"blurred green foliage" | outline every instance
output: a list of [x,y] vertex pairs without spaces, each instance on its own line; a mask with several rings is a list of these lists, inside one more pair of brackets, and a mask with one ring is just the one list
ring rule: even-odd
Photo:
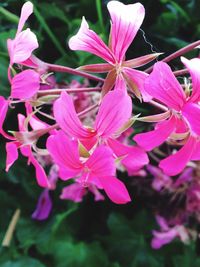
[[[57,191],[51,193],[54,205],[52,214],[46,222],[36,222],[31,219],[31,214],[34,209],[41,190],[36,184],[32,167],[27,167],[24,159],[20,158],[8,174],[4,172],[5,166],[5,143],[1,138],[0,149],[1,153],[0,170],[0,242],[2,241],[9,223],[14,212],[18,207],[21,211],[21,216],[9,248],[0,247],[0,267],[80,267],[84,266],[91,267],[200,267],[199,244],[193,244],[186,246],[177,241],[158,251],[152,250],[150,246],[151,237],[151,230],[156,227],[153,214],[153,208],[156,201],[151,196],[146,196],[134,186],[128,186],[133,198],[133,202],[125,206],[118,206],[107,201],[95,204],[91,196],[87,196],[84,202],[78,205],[72,203],[59,200],[59,192],[60,182]],[[99,62],[97,58],[83,52],[71,52],[67,46],[67,40],[78,30],[83,14],[89,21],[92,29],[99,33],[103,39],[107,42],[109,31],[109,17],[106,8],[107,1],[82,0],[78,1],[69,0],[47,1],[32,0],[35,6],[35,14],[29,19],[28,24],[37,35],[40,45],[37,54],[43,60],[74,67],[84,64]],[[178,1],[164,0],[142,0],[146,10],[146,17],[142,29],[131,46],[127,55],[128,59],[156,51],[162,51],[167,55],[185,45],[198,39],[200,35],[200,19],[199,15],[200,5],[200,0],[182,0]],[[1,95],[8,96],[10,90],[7,79],[8,56],[6,46],[6,40],[14,36],[17,25],[17,16],[24,1],[8,0],[0,2],[0,69]],[[6,121],[7,130],[13,123],[13,114]],[[128,3],[137,2],[128,0],[121,2]],[[141,178],[127,178],[132,180]],[[10,13],[5,12],[7,9]]]

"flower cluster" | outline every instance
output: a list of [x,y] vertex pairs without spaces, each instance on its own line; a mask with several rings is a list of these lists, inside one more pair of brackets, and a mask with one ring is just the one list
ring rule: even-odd
[[[111,27],[108,45],[90,28],[84,16],[78,33],[69,39],[69,49],[74,50],[79,50],[91,53],[107,62],[82,66],[76,69],[47,63],[36,57],[33,53],[39,46],[36,35],[29,29],[23,30],[25,24],[28,18],[33,12],[33,6],[31,2],[27,2],[23,5],[15,38],[7,41],[10,63],[8,69],[8,78],[11,89],[10,96],[6,99],[0,96],[0,133],[7,140],[6,147],[7,156],[6,163],[7,172],[17,159],[19,151],[35,169],[35,175],[38,185],[44,188],[32,217],[42,220],[47,218],[52,208],[52,202],[48,191],[56,189],[56,183],[61,180],[65,186],[59,198],[80,202],[87,192],[92,192],[96,201],[103,200],[105,197],[101,190],[116,204],[124,204],[132,200],[125,185],[117,176],[117,170],[126,171],[132,176],[140,174],[144,168],[155,177],[152,185],[155,190],[159,191],[163,188],[175,193],[183,183],[187,183],[186,192],[187,197],[186,212],[197,212],[196,207],[199,200],[199,181],[185,167],[191,165],[194,171],[198,168],[194,161],[200,160],[200,58],[187,59],[181,56],[181,61],[187,69],[177,73],[182,77],[184,73],[189,73],[191,77],[178,80],[176,75],[166,62],[179,56],[196,47],[196,43],[177,52],[169,58],[158,61],[159,53],[154,53],[126,60],[126,53],[142,24],[145,14],[144,6],[139,3],[126,5],[117,1],[110,1],[107,6],[111,19]],[[188,234],[183,225],[166,221],[162,216],[157,216],[157,220],[161,228],[161,233],[155,230],[152,246],[157,248],[169,242],[178,235],[183,241],[188,240]],[[24,113],[17,113],[18,131],[5,130],[4,123],[8,115],[8,109],[13,111],[18,104],[24,105]],[[64,82],[57,82],[55,72],[64,72],[85,77],[84,85],[74,80],[68,84]],[[139,114],[135,114],[135,103],[156,106],[156,113],[159,109],[163,112],[143,117]],[[154,130],[135,134],[133,124],[138,122],[153,123]],[[38,142],[41,137],[46,137],[42,147],[39,147]],[[143,68],[147,64],[153,64],[150,68],[142,71],[135,68]],[[95,73],[107,73],[105,79],[93,74]],[[149,160],[158,163],[158,168],[149,164]],[[97,83],[95,87],[90,87],[90,79]],[[179,174],[183,175],[176,179],[171,177]],[[183,178],[187,171],[187,178]],[[69,179],[71,183],[66,184]]]

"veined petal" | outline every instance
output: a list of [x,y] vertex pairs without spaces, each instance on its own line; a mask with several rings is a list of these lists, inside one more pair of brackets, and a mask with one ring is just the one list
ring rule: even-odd
[[21,99],[28,99],[32,97],[32,96],[36,94],[40,87],[40,75],[36,71],[29,69],[30,70],[25,70],[21,72],[18,74],[16,74],[12,80],[11,89],[11,96],[12,98]]
[[79,50],[88,52],[94,54],[108,62],[114,65],[115,61],[115,60],[110,50],[101,39],[94,31],[90,30],[87,22],[83,16],[81,26],[77,34],[70,38],[69,42],[69,46],[71,50]]
[[98,178],[101,176],[106,176],[106,175],[110,176],[114,176],[115,174],[116,169],[114,159],[112,150],[110,148],[103,145],[101,145],[96,149],[86,162],[85,165],[90,171],[91,179],[92,177],[96,177]]
[[166,121],[159,123],[158,127],[152,131],[145,133],[137,134],[133,139],[138,145],[142,147],[146,150],[149,151],[158,146],[162,144],[170,135],[175,129],[176,125],[176,119],[173,115],[171,118]]
[[126,203],[131,201],[130,195],[129,194],[125,186],[120,180],[113,176],[101,176],[103,177],[99,177],[99,179],[101,183],[103,188],[108,196],[114,203],[119,204],[126,204]]
[[149,160],[147,155],[143,149],[139,147],[135,146],[131,146],[125,145],[116,140],[109,138],[111,139],[108,139],[107,143],[109,146],[113,151],[117,157],[124,157],[121,161],[121,162],[127,169],[127,170],[131,172],[136,171],[143,167],[145,165],[149,163]]
[[[139,90],[141,94],[144,101],[147,102],[151,100],[152,98],[150,94],[146,92],[145,88],[144,87],[144,83],[145,81],[149,75],[147,73],[133,69],[126,67],[124,67],[123,70],[124,76],[127,81],[128,85],[133,92]],[[136,95],[137,97],[137,94]]]
[[200,135],[200,106],[197,104],[189,103],[183,106],[182,113],[184,117],[187,121],[189,125],[190,130],[194,133],[198,135]]
[[73,137],[80,139],[89,138],[95,135],[95,133],[91,133],[90,131],[83,127],[81,122],[77,115],[72,98],[65,92],[63,92],[60,97],[60,98],[56,100],[53,107],[55,119],[61,128],[63,130],[68,134]]
[[74,140],[70,140],[67,136],[63,131],[58,131],[57,134],[50,136],[47,141],[47,145],[46,145],[49,152],[55,163],[59,166],[60,172],[62,175],[61,179],[66,179],[71,178],[75,176],[80,173],[83,167],[80,161],[79,156],[78,146],[78,142]]
[[178,111],[180,111],[182,107],[186,101],[186,98],[183,90],[181,86],[177,80],[169,66],[166,63],[162,62],[157,62],[159,63],[155,63],[153,71],[146,80],[145,83],[145,91],[149,94],[154,98],[160,101],[169,107],[174,109]]
[[189,71],[192,78],[192,94],[188,101],[191,102],[198,102],[200,99],[200,59],[198,58],[196,58],[189,60],[183,57],[181,57],[181,59],[182,63],[186,66]]
[[132,102],[130,96],[129,97],[125,90],[118,90],[114,89],[116,90],[110,92],[105,95],[100,106],[99,111],[96,118],[95,125],[94,127],[98,134],[100,136],[105,137],[103,138],[109,137],[113,134],[126,123],[131,116],[132,108]]
[[107,6],[109,12],[111,17],[112,23],[110,38],[111,40],[111,48],[118,62],[121,62],[124,58],[126,52],[138,31],[143,21],[145,14],[144,6],[139,3],[126,5],[122,3],[117,1],[110,1]]
[[22,7],[21,11],[20,18],[18,25],[18,27],[16,35],[20,33],[22,30],[26,21],[28,18],[33,12],[33,4],[29,1],[27,1]]
[[10,62],[11,64],[18,63],[18,64],[22,63],[28,59],[31,55],[33,51],[39,47],[36,35],[35,35],[29,28],[21,32],[16,36],[14,40],[8,39],[7,44],[10,58]]
[[163,171],[166,174],[170,176],[173,176],[178,174],[182,172],[185,167],[188,161],[190,161],[191,158],[194,151],[196,147],[196,139],[192,136],[190,136],[185,145],[176,153],[172,155],[161,161],[160,162],[159,166]]

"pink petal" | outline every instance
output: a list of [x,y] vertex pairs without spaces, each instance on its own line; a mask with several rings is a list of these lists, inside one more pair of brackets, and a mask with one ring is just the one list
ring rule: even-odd
[[94,135],[85,128],[83,127],[81,122],[77,115],[74,105],[73,100],[66,92],[63,92],[58,100],[55,101],[53,109],[54,111],[54,115],[57,122],[61,128],[63,130],[68,134],[73,137],[75,137],[78,139],[90,138]]
[[10,139],[8,135],[4,132],[3,127],[3,126],[6,116],[8,108],[8,102],[4,97],[0,96],[0,133],[6,138]]
[[94,197],[95,201],[101,201],[105,200],[105,198],[100,192],[97,188],[96,186],[92,185],[88,187],[88,190],[94,194]]
[[181,186],[181,185],[185,183],[190,182],[193,180],[193,168],[186,168],[184,171],[178,178],[173,185],[173,187],[177,188]]
[[198,102],[200,99],[200,59],[198,58],[196,58],[189,60],[183,57],[181,57],[181,60],[185,66],[186,66],[189,71],[192,78],[192,94],[190,98],[189,97],[189,102]]
[[126,67],[123,68],[123,73],[130,79],[137,89],[141,92],[143,100],[146,102],[150,101],[152,98],[150,94],[145,91],[144,84],[145,81],[148,76],[149,75],[144,72],[140,71]]
[[197,141],[196,146],[196,147],[193,152],[191,159],[192,160],[196,161],[200,160],[200,141]]
[[187,121],[189,125],[190,130],[195,134],[198,135],[200,135],[200,119],[199,121],[200,115],[200,106],[197,104],[189,103],[185,105],[182,110],[182,113],[184,117]]
[[138,31],[143,21],[145,13],[144,7],[139,3],[134,4],[126,5],[117,1],[110,1],[107,6],[111,17],[112,23],[111,31],[110,35],[111,41],[111,47],[114,54],[118,62],[121,62],[124,58],[126,52]]
[[27,1],[22,7],[21,11],[20,18],[18,25],[18,27],[16,35],[20,33],[22,30],[26,21],[28,18],[33,12],[33,4],[29,1]]
[[29,155],[29,160],[34,167],[35,167],[36,175],[37,182],[39,186],[47,188],[51,186],[50,185],[47,177],[45,172],[43,168],[40,164],[35,158],[31,152],[31,155]]
[[185,167],[188,161],[190,161],[192,155],[196,145],[196,139],[192,136],[190,136],[185,145],[176,153],[172,155],[171,155],[165,159],[160,161],[159,167],[163,170],[164,173],[170,176],[173,176],[179,174]]
[[147,168],[151,175],[153,175],[152,188],[157,191],[160,191],[163,187],[166,188],[167,188],[172,185],[172,179],[168,176],[163,173],[158,167],[153,166],[149,164],[146,168]]
[[7,153],[6,162],[6,172],[8,172],[10,168],[13,164],[18,158],[18,149],[17,142],[10,142],[6,143],[6,155]]
[[70,38],[69,42],[69,46],[71,50],[79,50],[88,52],[94,54],[108,62],[112,64],[116,63],[115,62],[114,56],[113,56],[111,51],[110,50],[101,39],[94,31],[90,30],[87,22],[83,16],[81,26],[77,34]]
[[146,150],[149,151],[158,146],[162,144],[171,134],[175,129],[176,123],[176,119],[173,115],[171,118],[158,124],[156,128],[152,131],[145,133],[137,134],[133,139],[137,144]]
[[66,179],[71,178],[75,176],[80,173],[83,167],[80,161],[79,157],[78,142],[74,140],[70,140],[63,131],[58,131],[56,135],[53,135],[49,137],[47,141],[47,145],[46,145],[49,152],[54,161],[59,167],[61,172],[60,173],[62,179]]
[[86,188],[84,188],[81,184],[77,183],[73,183],[75,184],[72,184],[63,188],[62,191],[61,195],[60,196],[61,199],[65,199],[70,200],[77,203],[82,201],[84,196],[86,193]]
[[11,91],[11,96],[12,98],[23,99],[28,99],[35,95],[39,89],[40,87],[40,74],[33,70],[28,69],[30,70],[25,70],[14,76],[13,80],[12,78]]
[[129,172],[137,171],[149,162],[147,154],[146,154],[142,148],[135,146],[131,146],[125,145],[113,139],[109,139],[107,142],[109,146],[113,151],[117,157],[124,157],[121,161],[121,162]]
[[160,227],[162,231],[168,231],[170,229],[167,223],[167,222],[164,217],[162,217],[158,215],[156,216],[156,220]]
[[99,178],[101,176],[106,176],[106,175],[110,176],[114,176],[116,171],[114,159],[112,150],[110,148],[103,145],[102,145],[95,149],[95,150],[88,160],[86,161],[85,165],[90,171],[91,176]]
[[21,32],[16,36],[14,40],[8,39],[7,44],[10,58],[10,62],[11,64],[18,63],[18,64],[22,63],[28,59],[30,59],[29,58],[34,50],[38,48],[38,43],[36,35],[29,29],[29,28]]
[[160,249],[163,245],[165,245],[169,243],[175,238],[178,236],[177,230],[174,228],[173,228],[166,232],[163,232],[153,231],[154,238],[152,239],[151,244],[152,248],[156,249]]
[[186,101],[186,98],[183,90],[181,86],[177,80],[169,66],[165,63],[163,62],[159,62],[154,64],[154,68],[153,71],[146,80],[145,83],[145,91],[151,95],[154,98],[160,101],[169,107],[179,111]]
[[98,133],[98,135],[103,137],[106,138],[111,136],[112,135],[120,128],[126,123],[131,116],[132,108],[132,102],[130,96],[125,92],[121,90],[115,90],[106,94],[101,103],[96,119],[94,128]]
[[131,201],[131,199],[127,190],[125,186],[120,180],[113,176],[101,176],[103,177],[99,177],[99,179],[103,187],[103,188],[108,196],[114,203],[119,204],[124,204]]
[[38,220],[44,220],[48,218],[50,213],[52,209],[52,201],[49,194],[49,190],[45,189],[41,194],[38,201],[37,206],[35,210],[32,215],[32,218]]

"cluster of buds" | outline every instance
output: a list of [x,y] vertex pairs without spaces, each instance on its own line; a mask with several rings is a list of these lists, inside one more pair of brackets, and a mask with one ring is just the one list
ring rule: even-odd
[[[103,200],[104,196],[100,190],[104,190],[109,199],[117,204],[124,204],[131,201],[127,188],[116,176],[116,169],[127,171],[129,175],[137,175],[149,162],[149,157],[159,164],[159,170],[165,178],[165,185],[170,190],[175,190],[177,181],[171,177],[182,173],[187,165],[197,166],[193,162],[200,160],[200,62],[200,58],[187,59],[181,56],[181,61],[187,69],[173,72],[167,62],[197,47],[200,43],[198,41],[178,51],[159,62],[157,58],[161,53],[154,53],[128,60],[125,59],[125,55],[142,24],[145,14],[144,6],[139,3],[126,5],[117,1],[110,1],[107,6],[111,19],[111,27],[108,45],[89,27],[84,17],[76,35],[72,36],[69,41],[69,48],[91,53],[103,59],[105,63],[80,66],[76,69],[44,62],[32,54],[39,47],[36,35],[29,29],[23,30],[26,21],[33,11],[33,6],[31,2],[27,2],[23,5],[16,35],[14,39],[9,39],[7,43],[10,62],[8,69],[8,78],[12,89],[9,98],[0,97],[0,133],[7,139],[6,148],[7,155],[6,164],[7,172],[17,159],[19,151],[35,169],[35,174],[38,185],[44,188],[36,210],[33,214],[33,218],[44,219],[48,216],[52,206],[49,190],[54,190],[58,179],[64,181],[71,179],[72,183],[64,187],[60,198],[80,202],[88,191],[93,193],[96,201]],[[14,109],[19,103],[23,104],[25,112],[17,114],[18,122],[18,131],[6,130],[3,126],[9,108]],[[134,114],[133,101],[138,98],[141,104],[152,105],[163,112],[143,117],[138,114]],[[83,85],[74,80],[70,85],[65,82],[57,83],[55,72],[65,72],[86,78]],[[137,121],[145,123],[154,123],[154,129],[144,133],[134,134],[133,125]],[[184,78],[184,84],[179,83],[176,76],[191,74],[191,78]],[[156,58],[157,62],[147,69],[142,71],[137,69],[153,62]],[[195,189],[191,187],[188,192],[188,198],[194,199]],[[160,189],[163,185],[164,181],[154,181],[154,186]],[[43,148],[38,146],[38,139],[46,137]],[[159,220],[166,231],[170,229],[160,216]],[[91,79],[97,83],[95,87],[89,87]],[[107,73],[105,79],[94,74]],[[163,143],[167,144],[168,150],[161,148]],[[148,165],[147,169],[150,173],[153,169]],[[50,169],[48,176],[45,169]],[[132,141],[130,136],[134,136]]]

